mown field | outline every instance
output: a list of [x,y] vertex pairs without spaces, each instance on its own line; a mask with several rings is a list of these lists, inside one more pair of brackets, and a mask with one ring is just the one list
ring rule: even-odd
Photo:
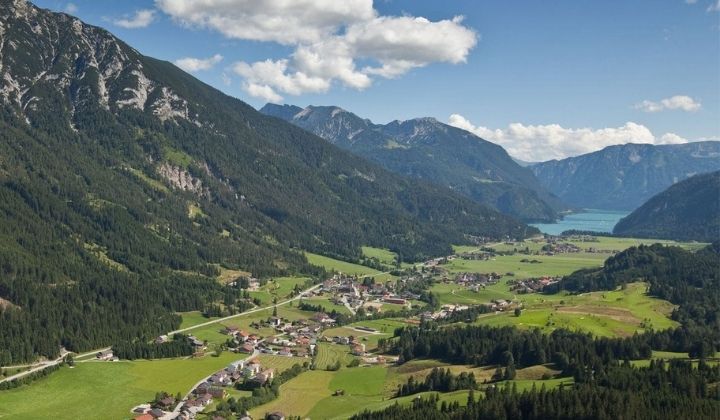
[[57,372],[30,385],[11,390],[0,392],[0,418],[29,420],[50,418],[59,419],[120,419],[132,417],[130,411],[134,406],[151,400],[157,391],[165,391],[174,394],[178,392],[185,394],[200,379],[228,365],[233,361],[244,358],[244,356],[225,352],[219,357],[208,356],[196,359],[172,359],[145,361],[96,362],[92,361],[79,363],[73,368],[63,367]]
[[316,365],[316,369],[321,370],[327,370],[328,368],[333,366],[339,361],[341,367],[345,367],[349,363],[356,357],[350,354],[350,348],[348,345],[344,345],[331,343],[319,343],[317,347]]

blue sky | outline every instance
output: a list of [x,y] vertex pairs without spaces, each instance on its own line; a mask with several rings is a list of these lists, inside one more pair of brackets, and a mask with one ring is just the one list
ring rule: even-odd
[[574,155],[625,142],[672,143],[720,137],[720,11],[718,0],[552,1],[469,0],[465,1],[361,0],[297,0],[303,9],[289,10],[282,1],[183,0],[75,1],[35,0],[38,6],[68,11],[91,24],[103,26],[144,54],[176,62],[204,81],[259,108],[269,99],[299,105],[337,105],[380,123],[428,115],[464,128],[506,147],[514,156],[530,161]]

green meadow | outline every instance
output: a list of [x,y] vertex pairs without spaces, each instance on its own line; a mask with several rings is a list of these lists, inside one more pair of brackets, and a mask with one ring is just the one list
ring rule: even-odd
[[314,265],[322,267],[330,271],[337,271],[348,275],[369,276],[373,277],[377,280],[387,280],[395,277],[387,273],[383,273],[375,269],[357,264],[347,262],[312,253],[306,252],[305,255],[309,262]]
[[97,362],[93,361],[79,363],[73,368],[64,367],[51,375],[27,386],[0,392],[0,418],[15,419],[39,419],[43,418],[66,419],[120,419],[132,417],[130,411],[134,406],[151,400],[158,391],[184,394],[202,378],[244,357],[226,352],[219,357],[208,356],[195,359],[169,359],[146,361]]
[[668,302],[651,297],[646,294],[646,283],[630,283],[626,289],[607,292],[595,292],[578,295],[559,294],[555,295],[530,294],[517,296],[524,308],[520,316],[515,316],[512,311],[493,314],[481,315],[476,322],[479,324],[497,326],[513,325],[522,328],[537,328],[549,332],[559,328],[589,332],[597,336],[627,336],[651,328],[657,330],[675,327],[678,323],[668,318],[674,307]]

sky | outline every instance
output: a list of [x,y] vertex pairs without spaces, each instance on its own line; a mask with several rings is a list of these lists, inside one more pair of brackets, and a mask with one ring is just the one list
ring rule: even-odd
[[612,144],[635,143],[668,144],[720,138],[720,0],[561,0],[549,2],[530,0],[342,0],[134,0],[112,1],[76,0],[34,0],[37,6],[70,13],[89,23],[102,26],[144,54],[172,62],[207,83],[260,109],[267,101],[299,105],[336,105],[379,123],[429,116],[469,131],[505,147],[512,156],[527,161],[557,159],[595,151]]

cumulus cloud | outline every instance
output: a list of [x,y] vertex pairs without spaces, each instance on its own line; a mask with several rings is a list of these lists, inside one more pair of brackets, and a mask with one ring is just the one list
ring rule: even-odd
[[115,25],[128,29],[132,29],[143,28],[148,26],[154,21],[155,17],[155,11],[150,9],[143,9],[141,10],[137,10],[134,14],[130,16],[126,16],[112,21]]
[[684,95],[677,95],[672,97],[663,99],[656,101],[645,100],[635,105],[635,108],[643,111],[652,113],[667,110],[681,110],[687,112],[694,112],[701,109],[701,104],[691,97]]
[[216,54],[211,57],[202,59],[198,58],[188,57],[181,58],[174,61],[175,65],[188,72],[194,72],[206,70],[210,69],[223,60],[223,56],[219,54]]
[[64,10],[66,13],[73,14],[77,12],[78,10],[78,6],[73,3],[67,3],[64,9]]
[[413,69],[440,62],[456,64],[465,62],[469,53],[476,44],[478,36],[474,31],[462,24],[463,17],[434,21],[422,17],[402,16],[382,16],[374,9],[372,0],[202,0],[156,0],[156,6],[180,24],[216,30],[228,38],[279,43],[293,48],[292,54],[285,59],[260,61],[254,63],[238,62],[233,68],[235,73],[243,77],[245,89],[249,94],[263,98],[272,97],[279,98],[283,94],[296,95],[309,92],[325,92],[336,82],[348,87],[361,90],[370,86],[375,78],[397,78]]
[[514,123],[503,129],[492,129],[481,126],[477,126],[461,115],[453,114],[449,117],[448,124],[466,130],[482,138],[503,146],[509,154],[519,159],[532,162],[563,158],[593,152],[611,145],[628,143],[669,144],[685,143],[687,140],[673,133],[666,133],[661,136],[656,136],[645,126],[632,122],[628,122],[619,127],[598,129],[586,128],[573,129],[563,127],[557,124],[541,125],[526,125],[519,123]]

